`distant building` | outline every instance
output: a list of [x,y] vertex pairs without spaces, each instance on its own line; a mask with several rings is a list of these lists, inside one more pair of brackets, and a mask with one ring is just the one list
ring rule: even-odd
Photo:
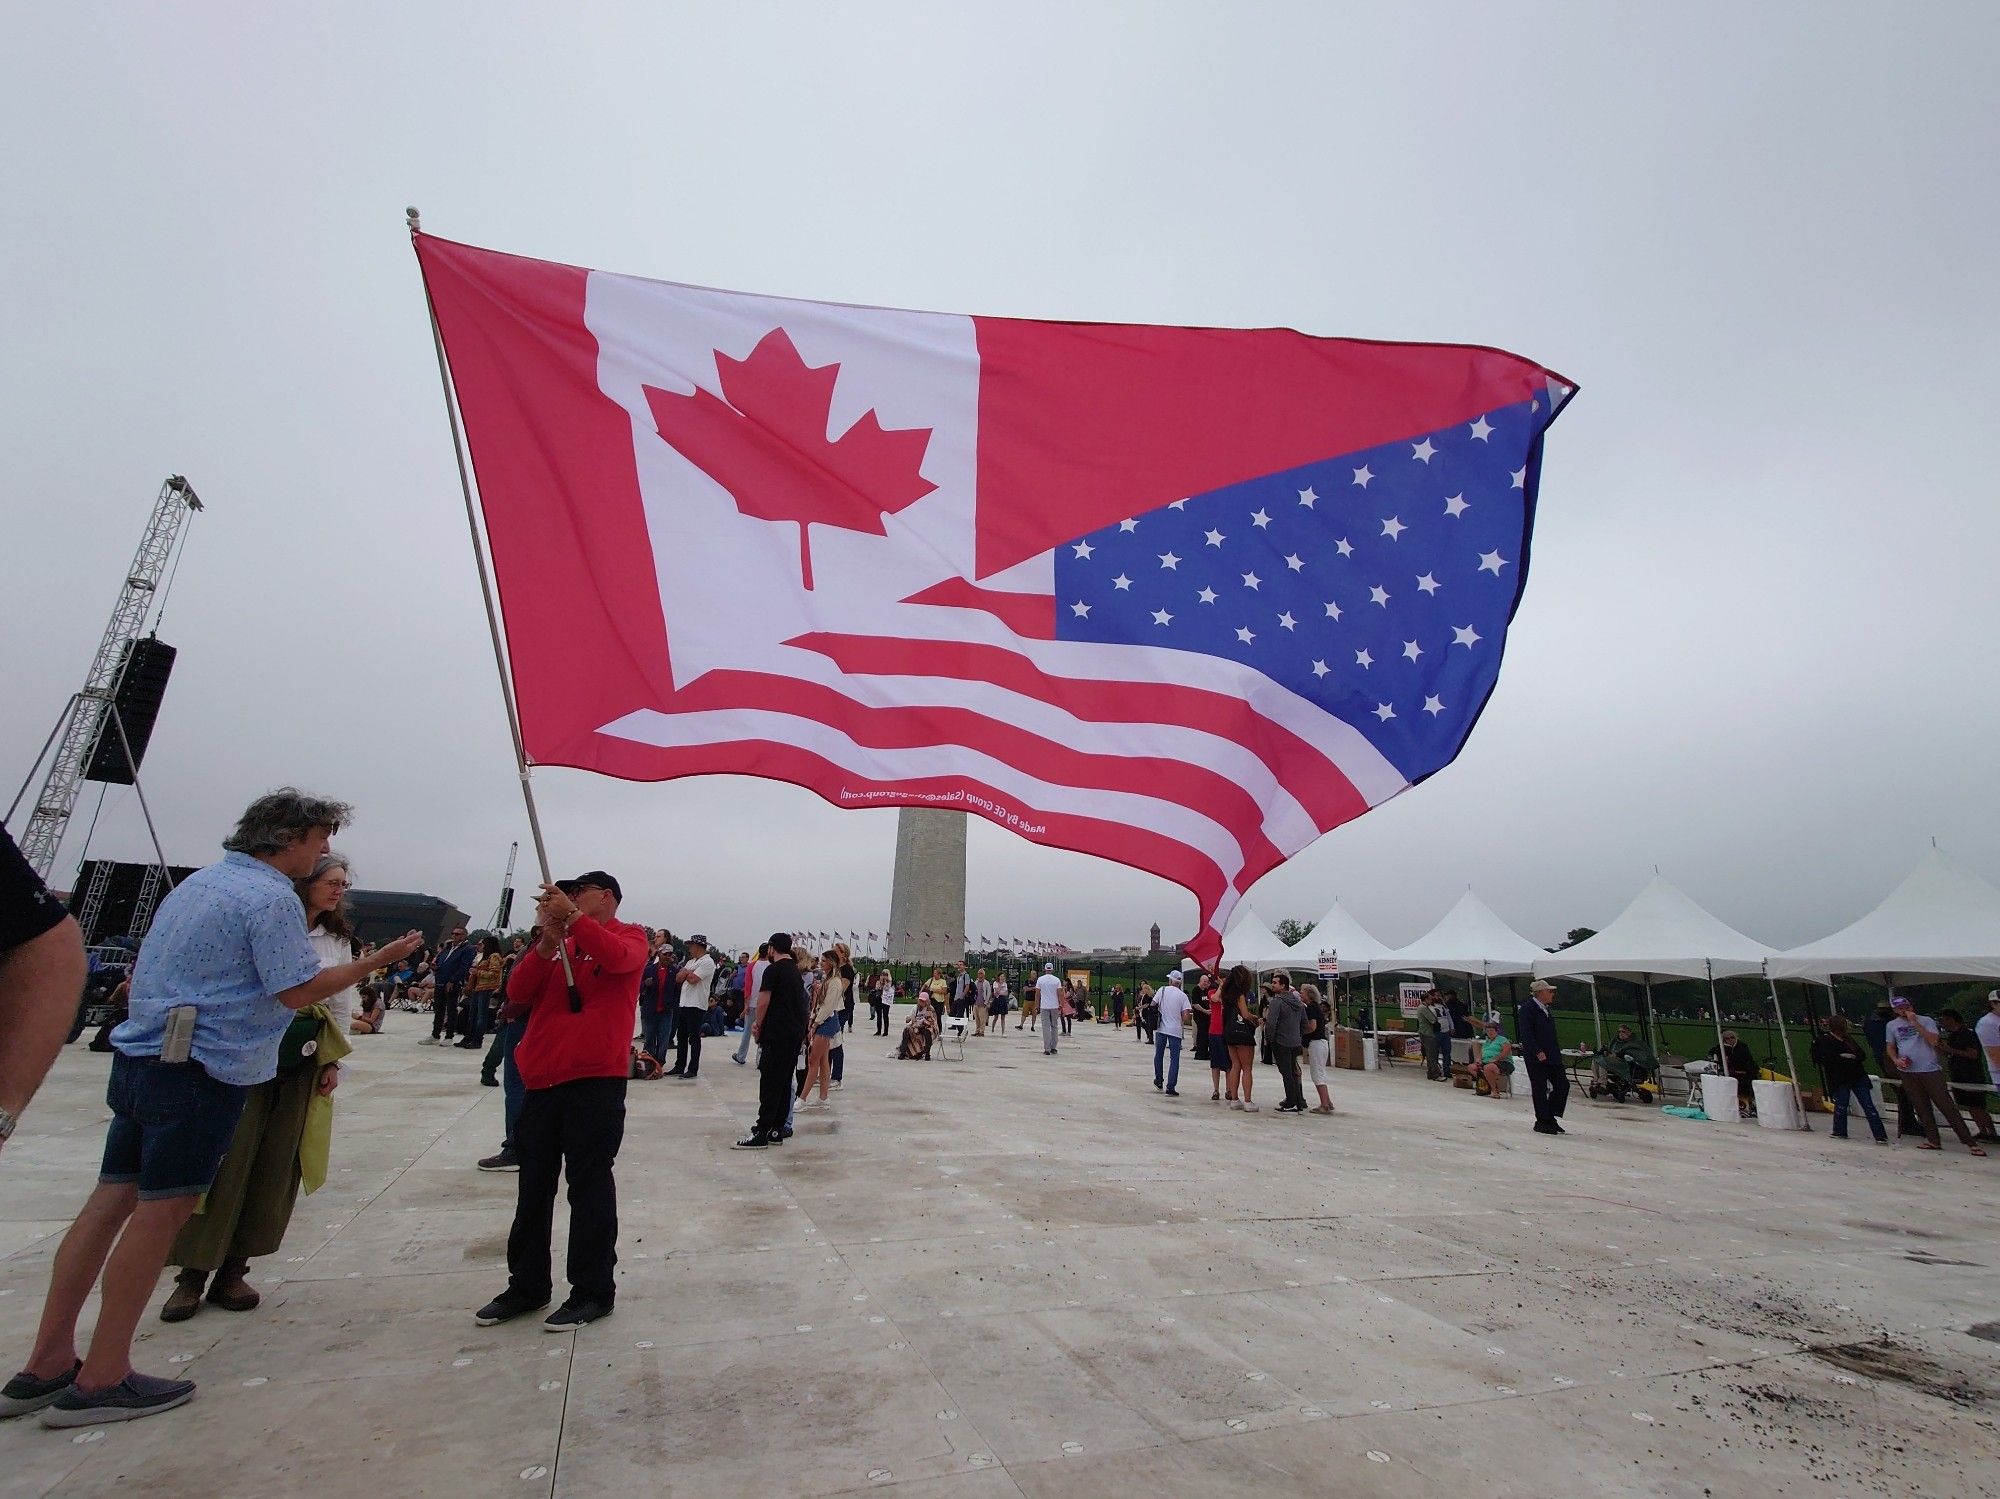
[[380,943],[394,938],[414,928],[422,933],[427,944],[436,945],[444,933],[456,926],[470,925],[466,914],[446,900],[423,893],[373,890],[351,890],[347,898],[347,905],[358,935],[363,942]]
[[1162,929],[1157,922],[1150,927],[1148,952],[1152,954],[1158,954],[1163,951],[1162,938]]

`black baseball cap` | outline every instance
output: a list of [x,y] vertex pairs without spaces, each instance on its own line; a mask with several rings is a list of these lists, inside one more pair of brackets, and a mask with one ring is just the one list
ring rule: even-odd
[[565,894],[574,894],[576,889],[590,887],[601,889],[613,895],[614,900],[622,901],[622,889],[618,881],[611,875],[601,870],[593,870],[580,875],[569,881],[559,883],[559,888],[565,888]]

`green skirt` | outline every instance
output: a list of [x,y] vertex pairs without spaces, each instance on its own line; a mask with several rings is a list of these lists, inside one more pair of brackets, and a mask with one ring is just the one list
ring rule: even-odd
[[229,1150],[200,1209],[178,1233],[168,1263],[184,1268],[213,1272],[229,1259],[246,1259],[271,1254],[280,1247],[291,1218],[300,1183],[299,1150],[319,1071],[318,1066],[306,1065],[250,1088]]

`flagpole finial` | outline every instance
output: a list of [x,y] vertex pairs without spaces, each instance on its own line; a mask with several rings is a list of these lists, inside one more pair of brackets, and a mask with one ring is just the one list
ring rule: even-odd
[[407,206],[405,212],[407,225],[410,232],[413,236],[421,232],[421,219],[419,209],[415,206]]

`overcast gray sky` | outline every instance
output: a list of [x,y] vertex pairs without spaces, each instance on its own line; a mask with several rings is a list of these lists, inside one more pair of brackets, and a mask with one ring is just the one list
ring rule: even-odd
[[[364,883],[430,890],[486,915],[521,816],[403,205],[442,236],[610,270],[803,297],[1026,316],[1297,327],[1313,333],[1497,343],[1579,380],[1583,392],[1549,436],[1532,574],[1494,699],[1459,762],[1264,878],[1250,903],[1269,919],[1316,915],[1334,893],[1388,940],[1416,936],[1469,884],[1537,941],[1608,920],[1656,866],[1752,936],[1789,946],[1865,910],[1938,839],[1961,864],[2000,879],[2000,797],[1993,794],[1996,484],[1990,441],[2000,335],[1993,284],[2000,9],[1975,4],[1102,5],[12,5],[0,73],[5,231],[0,233],[1,614],[7,642],[0,764],[9,797],[66,696],[80,683],[161,478],[183,471],[203,496],[161,635],[183,651],[144,773],[171,858],[204,863],[247,798],[287,780],[352,799],[361,816],[342,840]],[[553,770],[536,779],[556,864],[619,872],[633,918],[743,937],[778,924],[879,930],[886,923],[895,813],[835,811],[799,789],[726,777],[638,786]],[[973,821],[969,926],[1093,945],[1193,932],[1194,899],[1155,877],[1021,842]],[[111,793],[91,852],[138,858],[146,846],[130,791]]]

